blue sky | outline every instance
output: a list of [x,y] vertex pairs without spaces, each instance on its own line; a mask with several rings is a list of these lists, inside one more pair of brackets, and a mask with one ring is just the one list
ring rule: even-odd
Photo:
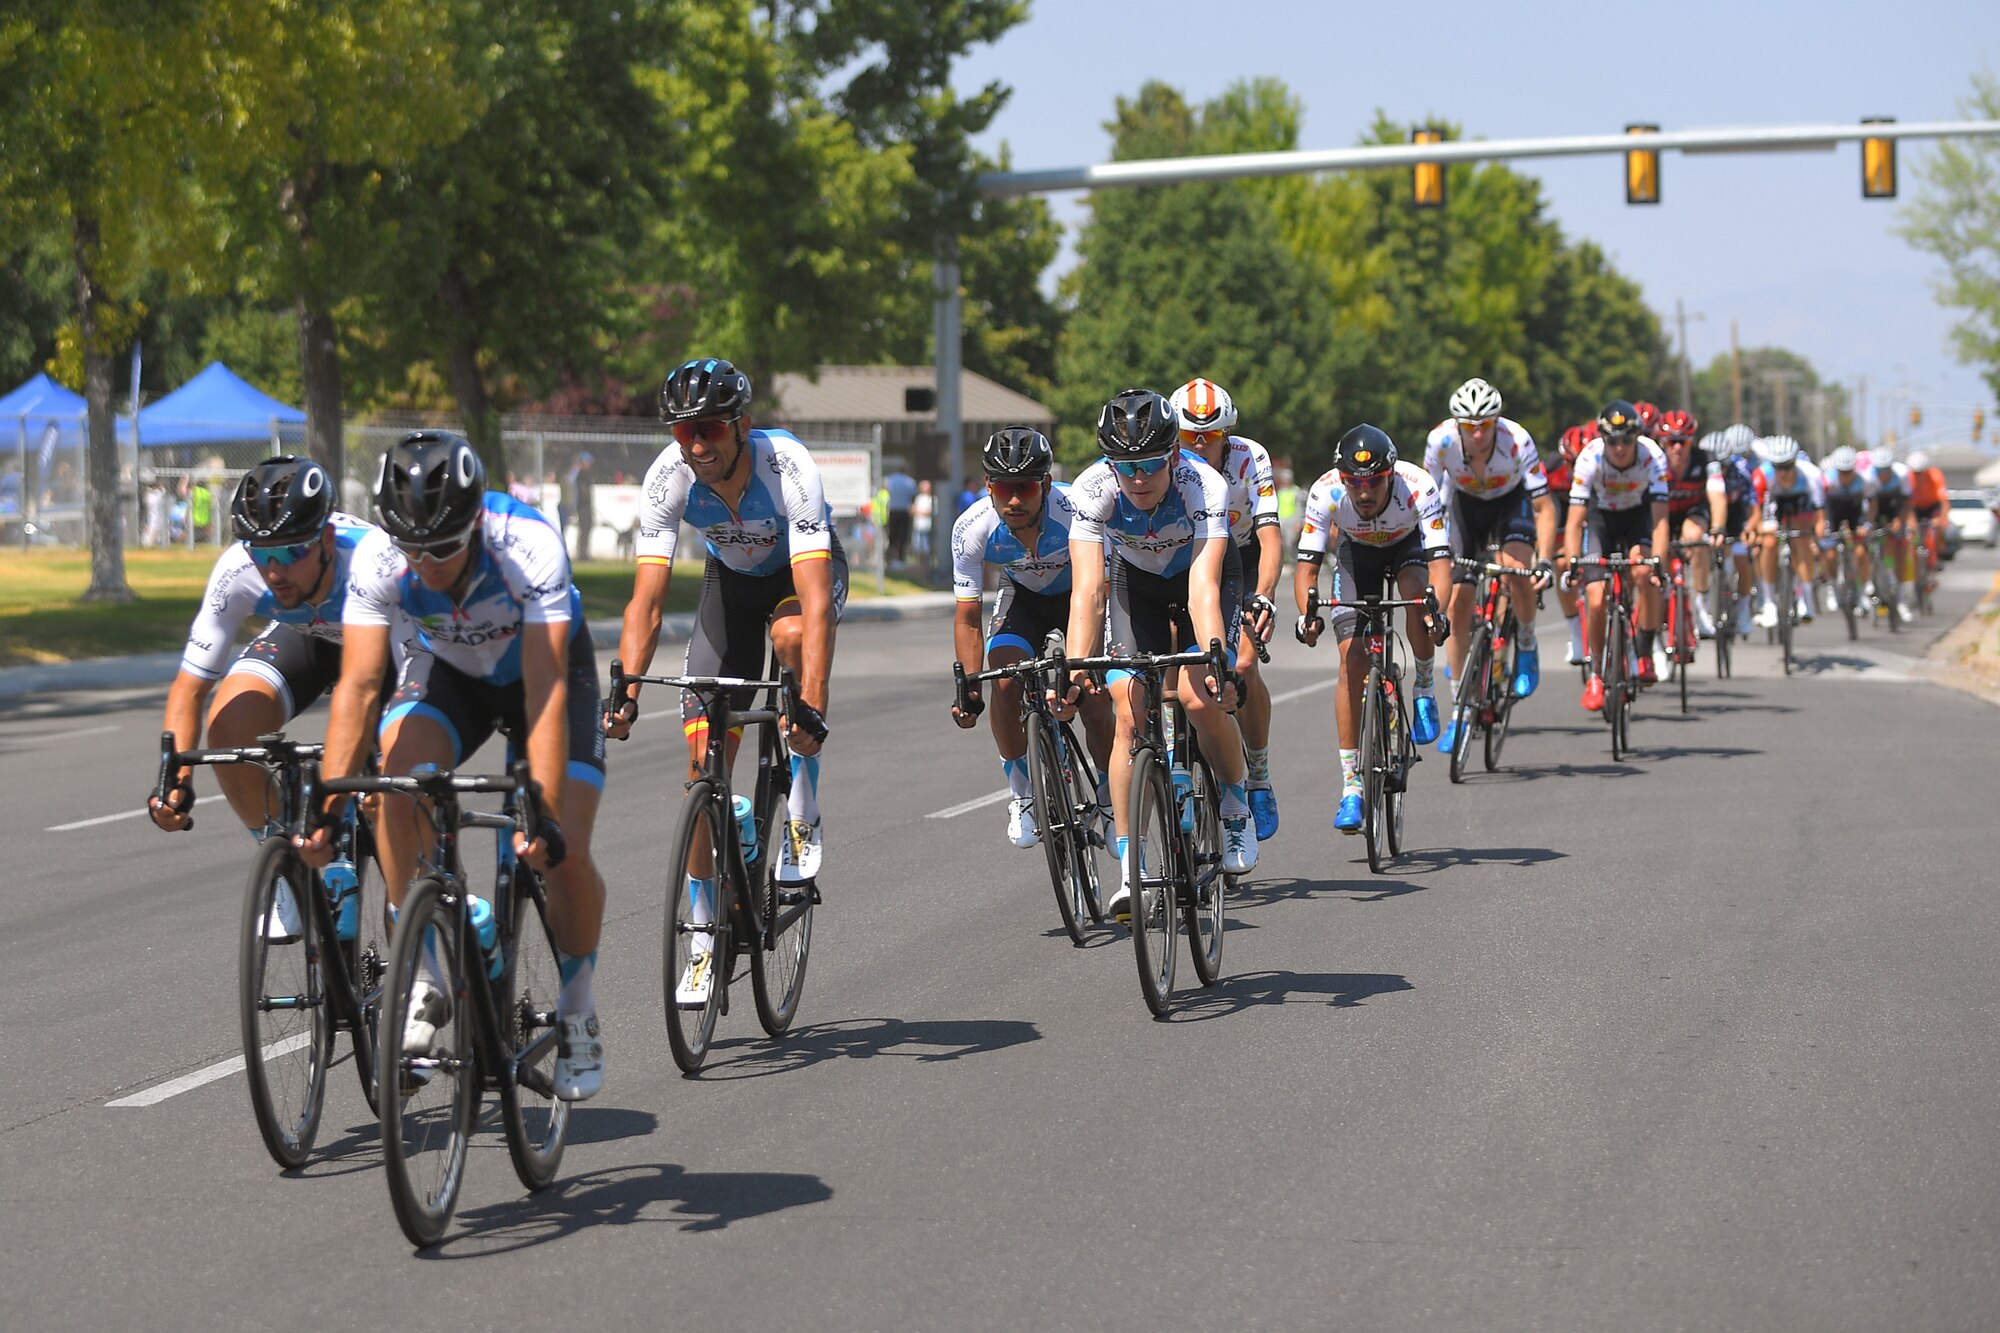
[[[1659,123],[1663,129],[1856,121],[1877,114],[1908,121],[1958,118],[1975,70],[2000,68],[2000,4],[1910,0],[1890,6],[1843,0],[1810,4],[1473,4],[1452,0],[1410,5],[1336,3],[1036,0],[1029,21],[960,65],[961,87],[1003,79],[1015,92],[981,146],[993,152],[1004,139],[1022,170],[1105,160],[1113,101],[1156,76],[1202,102],[1242,77],[1277,76],[1304,104],[1302,148],[1351,145],[1379,107],[1401,122],[1433,116],[1460,123],[1469,137],[1502,138],[1620,131],[1627,122]],[[1728,346],[1732,317],[1744,346],[1784,345],[1810,358],[1823,376],[1851,383],[1867,375],[1872,438],[1884,395],[1902,387],[1934,414],[1991,400],[1975,371],[1954,363],[1945,337],[1954,317],[1932,298],[1935,265],[1893,233],[1901,203],[1860,199],[1858,145],[1827,153],[1664,157],[1660,207],[1625,206],[1619,159],[1587,158],[1514,164],[1543,182],[1553,216],[1570,234],[1595,239],[1669,319],[1677,296],[1704,319],[1689,322],[1689,357],[1697,368]],[[1912,195],[1927,146],[1904,143],[1899,162],[1904,201]],[[1052,197],[1058,215],[1072,230],[1083,218],[1080,193]]]

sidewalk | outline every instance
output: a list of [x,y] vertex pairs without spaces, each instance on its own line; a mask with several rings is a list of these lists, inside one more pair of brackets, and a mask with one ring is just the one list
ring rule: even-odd
[[1996,575],[1992,586],[1977,605],[1954,627],[1933,644],[1922,663],[1935,680],[2000,705],[2000,575]]
[[[54,692],[127,689],[167,685],[176,677],[181,654],[177,651],[0,669],[0,699]],[[854,600],[847,604],[842,619],[843,626],[950,616],[955,600],[950,590]],[[622,623],[614,617],[586,622],[599,653],[616,650]],[[694,614],[680,613],[664,617],[661,642],[683,641],[692,632]]]

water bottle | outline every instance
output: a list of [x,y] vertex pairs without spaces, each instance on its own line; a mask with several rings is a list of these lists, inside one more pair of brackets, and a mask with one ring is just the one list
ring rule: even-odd
[[353,942],[357,937],[359,903],[358,886],[358,874],[354,863],[343,854],[321,870],[321,879],[336,926],[337,939],[343,942]]
[[753,805],[750,799],[742,795],[733,795],[732,807],[737,827],[742,854],[746,866],[755,862],[759,854],[759,846],[756,831]]
[[477,895],[469,895],[469,905],[472,922],[482,953],[488,961],[488,975],[497,980],[504,969],[504,961],[496,949],[497,927],[491,903]]
[[1179,821],[1183,832],[1192,833],[1194,826],[1194,813],[1191,775],[1184,762],[1176,726],[1176,710],[1167,707],[1163,711],[1163,731],[1170,758],[1170,768],[1175,797],[1175,807],[1179,813]]

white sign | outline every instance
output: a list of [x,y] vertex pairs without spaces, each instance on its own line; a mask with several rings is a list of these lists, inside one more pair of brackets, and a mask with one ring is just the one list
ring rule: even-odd
[[867,448],[834,448],[810,447],[811,454],[820,471],[825,499],[836,518],[850,518],[868,511],[873,499],[874,487],[873,451]]

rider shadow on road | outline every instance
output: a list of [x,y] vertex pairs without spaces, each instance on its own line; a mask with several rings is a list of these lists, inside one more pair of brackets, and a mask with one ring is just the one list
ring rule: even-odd
[[668,1222],[684,1232],[718,1231],[734,1223],[829,1200],[834,1191],[817,1175],[779,1172],[692,1172],[678,1165],[661,1163],[607,1169],[560,1180],[549,1191],[481,1208],[461,1209],[456,1216],[466,1229],[420,1257],[447,1259],[488,1257],[526,1249],[597,1226]]
[[1018,1020],[910,1020],[884,1018],[816,1024],[793,1029],[775,1042],[761,1036],[715,1042],[715,1055],[734,1057],[704,1068],[700,1078],[717,1080],[744,1079],[791,1072],[834,1059],[863,1059],[885,1056],[909,1058],[919,1063],[944,1062],[1021,1045],[1042,1037],[1034,1023]]
[[1498,848],[1439,848],[1407,850],[1389,864],[1391,875],[1366,877],[1345,888],[1353,902],[1380,902],[1426,890],[1432,885],[1397,879],[1397,875],[1420,877],[1451,869],[1487,866],[1508,865],[1523,868],[1565,858],[1569,854],[1548,848],[1526,847]]
[[1677,746],[1673,745],[1651,746],[1634,746],[1633,753],[1634,757],[1650,760],[1667,760],[1692,757],[1730,759],[1763,754],[1764,750],[1734,746]]
[[1415,989],[1405,977],[1397,974],[1359,973],[1312,974],[1267,971],[1223,976],[1214,986],[1177,995],[1174,1007],[1166,1017],[1169,1022],[1207,1021],[1267,1005],[1320,1004],[1336,1008],[1360,1007],[1372,997]]

